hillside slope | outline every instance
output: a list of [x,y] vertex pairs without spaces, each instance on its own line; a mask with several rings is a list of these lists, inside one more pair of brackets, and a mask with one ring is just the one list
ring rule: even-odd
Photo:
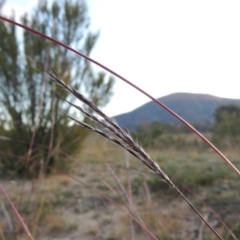
[[[240,99],[233,99],[221,98],[206,94],[177,93],[175,93],[159,98],[158,100],[170,108],[186,120],[191,123],[195,123],[204,124],[207,122],[214,123],[214,113],[217,107],[224,105],[235,104],[240,105]],[[143,121],[148,122],[159,121],[164,123],[179,124],[181,123],[167,112],[155,103],[151,101],[128,113],[122,114],[114,117],[120,126],[125,128],[134,129]]]

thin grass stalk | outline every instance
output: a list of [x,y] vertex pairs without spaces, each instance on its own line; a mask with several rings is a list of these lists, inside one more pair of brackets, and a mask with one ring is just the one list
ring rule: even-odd
[[27,226],[24,222],[24,221],[18,211],[13,203],[4,189],[0,184],[0,190],[6,199],[13,211],[15,216],[17,217],[23,228],[27,235],[30,240],[34,240],[34,239],[29,230]]
[[[120,191],[123,195],[128,205],[128,209],[132,215],[134,215],[143,225],[144,223],[138,214],[136,210],[132,204],[129,196],[120,182],[119,178],[118,178],[113,170],[108,163],[107,168],[108,166],[108,170],[115,181],[117,185],[120,190]],[[133,223],[133,219],[130,218],[131,237],[131,239],[135,239],[135,235]]]
[[147,207],[150,208],[151,212],[154,217],[154,218],[158,225],[162,230],[163,232],[167,232],[165,231],[166,227],[165,225],[157,215],[155,210],[152,204],[152,198],[149,187],[148,188],[148,183],[147,183],[145,175],[143,173],[139,173],[139,176],[140,174],[142,178],[143,176],[143,186],[146,193],[146,195]]
[[[132,196],[132,191],[131,180],[129,168],[129,154],[125,149],[124,151],[125,156],[124,160],[125,158],[125,163],[127,175],[127,187],[129,199],[130,202],[129,203],[130,207],[133,207]],[[130,219],[130,223],[131,235],[132,239],[135,239],[135,232],[134,228],[133,221],[134,220]]]
[[150,210],[155,220],[155,225],[157,225],[161,228],[164,233],[166,233],[166,227],[165,225],[159,217],[157,216],[156,211],[153,206],[152,204],[152,200],[150,191],[145,177],[143,175],[143,182],[144,180],[143,185],[146,193],[147,203],[148,210],[150,207]]
[[95,60],[91,58],[63,43],[42,33],[15,21],[2,16],[0,16],[0,19],[20,27],[24,29],[33,33],[34,34],[44,38],[67,49],[84,58],[104,69],[120,79],[140,92],[149,98],[164,109],[171,114],[185,125],[208,145],[236,172],[238,176],[240,176],[240,172],[237,168],[220,150],[205,137],[190,124],[172,110],[155,98],[142,89],[131,82],[119,74],[107,67]]
[[115,173],[109,164],[107,164],[107,167],[109,172],[113,178],[115,182],[120,190],[120,191],[123,195],[129,205],[130,205],[130,200],[128,195],[124,188],[117,177]]
[[132,214],[134,214],[134,215],[140,222],[144,223],[143,221],[137,213],[137,212],[128,194],[125,190],[121,183],[120,182],[119,178],[116,175],[114,171],[110,166],[111,165],[107,165],[109,171],[111,175],[115,181],[118,187],[122,193],[128,204],[129,208],[130,209]]
[[125,165],[127,173],[127,178],[128,194],[130,202],[131,205],[132,203],[132,190],[131,181],[129,165],[129,151],[128,153],[125,149],[124,152],[125,158]]

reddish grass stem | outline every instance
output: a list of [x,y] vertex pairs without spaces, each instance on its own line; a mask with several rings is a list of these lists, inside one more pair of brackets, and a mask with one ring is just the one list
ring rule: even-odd
[[27,226],[24,222],[21,216],[17,210],[15,206],[11,200],[8,195],[5,191],[3,187],[0,184],[0,190],[4,196],[11,207],[15,215],[18,219],[25,231],[28,236],[28,237],[30,240],[34,240],[34,239],[31,234],[30,231],[29,231]]
[[193,132],[198,136],[216,152],[240,177],[240,172],[228,158],[213,144],[205,137],[190,124],[172,110],[152,96],[145,91],[128,80],[119,74],[107,67],[95,60],[74,49],[67,45],[57,40],[42,33],[15,21],[2,16],[0,16],[0,19],[20,27],[24,29],[33,33],[34,34],[44,38],[69,50],[82,57],[99,66],[112,74],[128,84],[149,98],[164,109],[171,114],[185,125]]

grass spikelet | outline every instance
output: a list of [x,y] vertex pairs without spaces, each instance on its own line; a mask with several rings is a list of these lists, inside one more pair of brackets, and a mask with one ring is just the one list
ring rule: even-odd
[[219,239],[222,239],[220,235],[216,232],[204,217],[198,211],[185,196],[162,170],[158,164],[148,155],[140,145],[133,140],[131,136],[100,110],[96,105],[86,98],[80,93],[75,89],[65,83],[51,72],[48,72],[49,77],[66,90],[73,94],[76,98],[85,104],[93,110],[93,112],[104,119],[101,119],[93,114],[86,111],[82,108],[74,104],[70,103],[70,105],[79,110],[93,121],[102,125],[110,131],[113,135],[110,136],[110,134],[90,125],[68,115],[68,117],[82,126],[108,139],[121,147],[137,158],[139,160],[153,172],[158,175],[158,176],[178,193],[183,199],[194,211]]

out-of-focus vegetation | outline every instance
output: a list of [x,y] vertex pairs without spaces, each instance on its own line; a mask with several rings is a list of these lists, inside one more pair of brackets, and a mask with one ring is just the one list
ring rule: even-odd
[[[84,129],[72,124],[66,115],[74,114],[65,100],[73,101],[69,94],[56,84],[51,82],[46,72],[53,71],[65,82],[78,89],[100,108],[108,102],[112,93],[113,79],[106,77],[103,72],[95,73],[89,62],[65,49],[27,31],[23,31],[23,36],[19,35],[16,26],[0,21],[0,137],[0,152],[0,175],[7,175],[11,173],[21,176],[35,177],[44,173],[43,164],[67,170],[69,163],[59,151],[63,151],[73,155],[81,149],[81,145],[87,134]],[[21,23],[50,36],[88,55],[90,54],[98,38],[98,34],[92,33],[88,30],[89,22],[87,7],[85,1],[45,1],[40,1],[34,11],[26,14],[21,18]],[[16,156],[22,157],[22,161],[16,160]],[[15,142],[7,141],[8,137],[15,140]]]
[[[187,127],[183,125],[179,125],[169,124],[158,122],[148,123],[143,121],[138,127],[136,131],[131,133],[137,140],[140,144],[147,148],[154,149],[154,148],[161,149],[175,149],[180,150],[189,149],[193,148],[201,150],[209,148],[208,146],[194,135]],[[196,123],[192,124],[197,130],[204,134],[218,146],[225,149],[234,148],[238,148],[240,141],[240,107],[235,105],[230,105],[226,106],[221,106],[216,109],[215,116],[215,121],[214,125],[200,125]]]
[[215,124],[213,130],[213,141],[218,145],[225,148],[239,148],[240,144],[240,107],[235,105],[230,105],[228,106],[222,106],[217,109],[215,113]]
[[[126,156],[124,150],[105,139],[95,134],[90,134],[85,140],[81,154],[75,159],[67,158],[72,164],[71,174],[82,181],[106,195],[126,209],[129,207],[119,186],[120,183],[126,191],[137,214],[148,229],[159,239],[193,239],[197,231],[201,231],[202,239],[214,239],[212,233],[202,225],[200,220],[172,189],[131,155],[129,155],[129,168],[126,167]],[[85,186],[67,176],[56,174],[39,181],[22,180],[2,181],[10,197],[15,203],[34,237],[42,239],[120,239],[131,239],[131,218],[104,198]],[[238,176],[213,152],[208,150],[198,151],[196,147],[182,150],[168,149],[148,149],[148,153],[159,165],[172,180],[185,194],[204,216],[208,216],[209,221],[225,240],[233,239],[229,232],[219,220],[219,216],[239,239],[239,186]],[[3,236],[7,239],[14,239],[17,235],[20,239],[24,235],[6,202],[5,207],[9,214],[14,227],[15,232],[9,230],[7,219],[0,208],[0,225],[3,231]],[[145,240],[147,235],[141,229],[138,224],[134,223],[132,228],[136,239]],[[227,156],[240,168],[239,151],[226,151]],[[119,183],[115,181],[105,164],[109,164],[114,171]],[[0,201],[4,202],[3,196],[0,194]]]

